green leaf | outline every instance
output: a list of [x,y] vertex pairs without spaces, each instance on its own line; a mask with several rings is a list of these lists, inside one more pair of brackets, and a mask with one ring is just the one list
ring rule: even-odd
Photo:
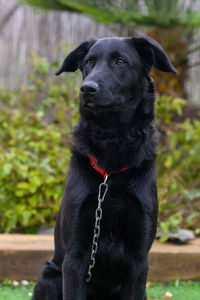
[[164,164],[164,165],[166,168],[170,168],[172,166],[173,162],[172,156],[168,156],[165,161]]
[[17,190],[18,189],[28,190],[29,188],[29,184],[26,182],[19,182],[16,186]]
[[12,164],[10,163],[7,163],[3,164],[3,174],[5,175],[9,175],[12,169]]
[[22,225],[26,227],[27,225],[28,227],[29,221],[32,215],[31,211],[28,211],[26,210],[22,212],[22,217],[21,221]]

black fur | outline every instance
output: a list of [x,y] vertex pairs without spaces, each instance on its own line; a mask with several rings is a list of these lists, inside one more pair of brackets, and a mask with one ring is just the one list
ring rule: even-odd
[[[154,86],[149,74],[153,65],[160,71],[177,73],[166,54],[158,43],[147,37],[135,38],[108,38],[86,41],[69,54],[57,74],[70,71],[74,71],[78,68],[83,72],[83,81],[80,92],[80,119],[74,130],[74,136],[72,154],[65,190],[55,229],[55,253],[53,259],[46,264],[40,272],[39,279],[32,300],[101,300],[105,299],[126,300],[146,300],[145,289],[148,271],[148,252],[156,234],[158,208],[157,201],[156,178],[156,156],[157,134],[154,123]],[[89,266],[99,183],[103,182],[103,178],[91,165],[87,154],[92,154],[97,160],[99,166],[108,171],[115,171],[108,177],[108,192],[102,205],[103,213],[101,224],[101,232],[95,266],[92,272],[92,280],[86,284],[87,271]],[[119,171],[124,167],[129,167],[124,172]]]

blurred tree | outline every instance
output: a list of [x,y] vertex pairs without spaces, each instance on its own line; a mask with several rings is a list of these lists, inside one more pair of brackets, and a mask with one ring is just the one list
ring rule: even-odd
[[47,9],[52,9],[72,11],[88,15],[92,17],[95,21],[107,24],[113,24],[112,29],[120,33],[126,34],[130,36],[135,34],[139,29],[155,39],[161,43],[163,47],[168,53],[173,63],[179,72],[179,76],[173,78],[163,73],[162,75],[153,70],[153,76],[156,77],[157,86],[157,90],[160,95],[167,92],[176,95],[186,97],[185,88],[185,83],[188,77],[189,63],[188,58],[189,54],[193,53],[200,50],[199,40],[195,42],[195,35],[200,26],[200,11],[198,11],[198,0],[192,0],[188,1],[180,0],[105,0],[18,0],[22,3],[25,3],[30,5]]

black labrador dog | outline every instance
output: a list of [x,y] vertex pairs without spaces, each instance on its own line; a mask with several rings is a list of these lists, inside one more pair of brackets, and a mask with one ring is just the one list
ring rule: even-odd
[[40,272],[39,279],[34,291],[33,300],[101,300],[105,299],[126,300],[146,300],[145,289],[148,271],[148,253],[156,234],[158,207],[157,201],[156,174],[156,156],[157,134],[154,123],[154,84],[149,74],[153,66],[163,72],[177,73],[164,50],[156,41],[148,37],[118,38],[91,39],[82,43],[67,56],[57,74],[64,72],[74,72],[79,68],[83,75],[83,83],[80,89],[80,119],[73,132],[73,144],[72,155],[63,198],[55,229],[55,253],[53,258],[47,262]]

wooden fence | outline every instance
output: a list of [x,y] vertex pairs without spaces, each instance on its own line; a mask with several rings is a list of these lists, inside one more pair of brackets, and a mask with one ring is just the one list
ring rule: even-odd
[[58,53],[55,51],[58,44],[64,41],[65,45],[69,45],[81,42],[90,37],[95,36],[97,37],[113,35],[104,25],[92,22],[92,20],[85,16],[72,13],[60,12],[43,12],[26,7],[14,7],[11,0],[0,0],[0,85],[4,85],[10,88],[17,87],[22,83],[26,82],[28,74],[30,70],[30,55],[32,51],[36,52],[52,61],[58,58]]
[[[62,40],[67,45],[77,43],[86,39],[92,36],[100,37],[113,35],[112,31],[101,24],[94,23],[89,17],[72,13],[60,12],[51,11],[47,13],[35,10],[28,7],[14,7],[12,0],[0,0],[0,86],[4,85],[10,88],[16,88],[21,84],[26,82],[28,74],[30,71],[30,54],[33,50],[36,52],[52,61],[58,58],[58,54],[56,51],[56,47]],[[191,69],[190,74],[190,79],[187,84],[187,89],[190,102],[200,105],[200,86],[199,82],[200,70],[200,65]],[[200,53],[198,52],[189,59],[193,62],[200,59]]]

